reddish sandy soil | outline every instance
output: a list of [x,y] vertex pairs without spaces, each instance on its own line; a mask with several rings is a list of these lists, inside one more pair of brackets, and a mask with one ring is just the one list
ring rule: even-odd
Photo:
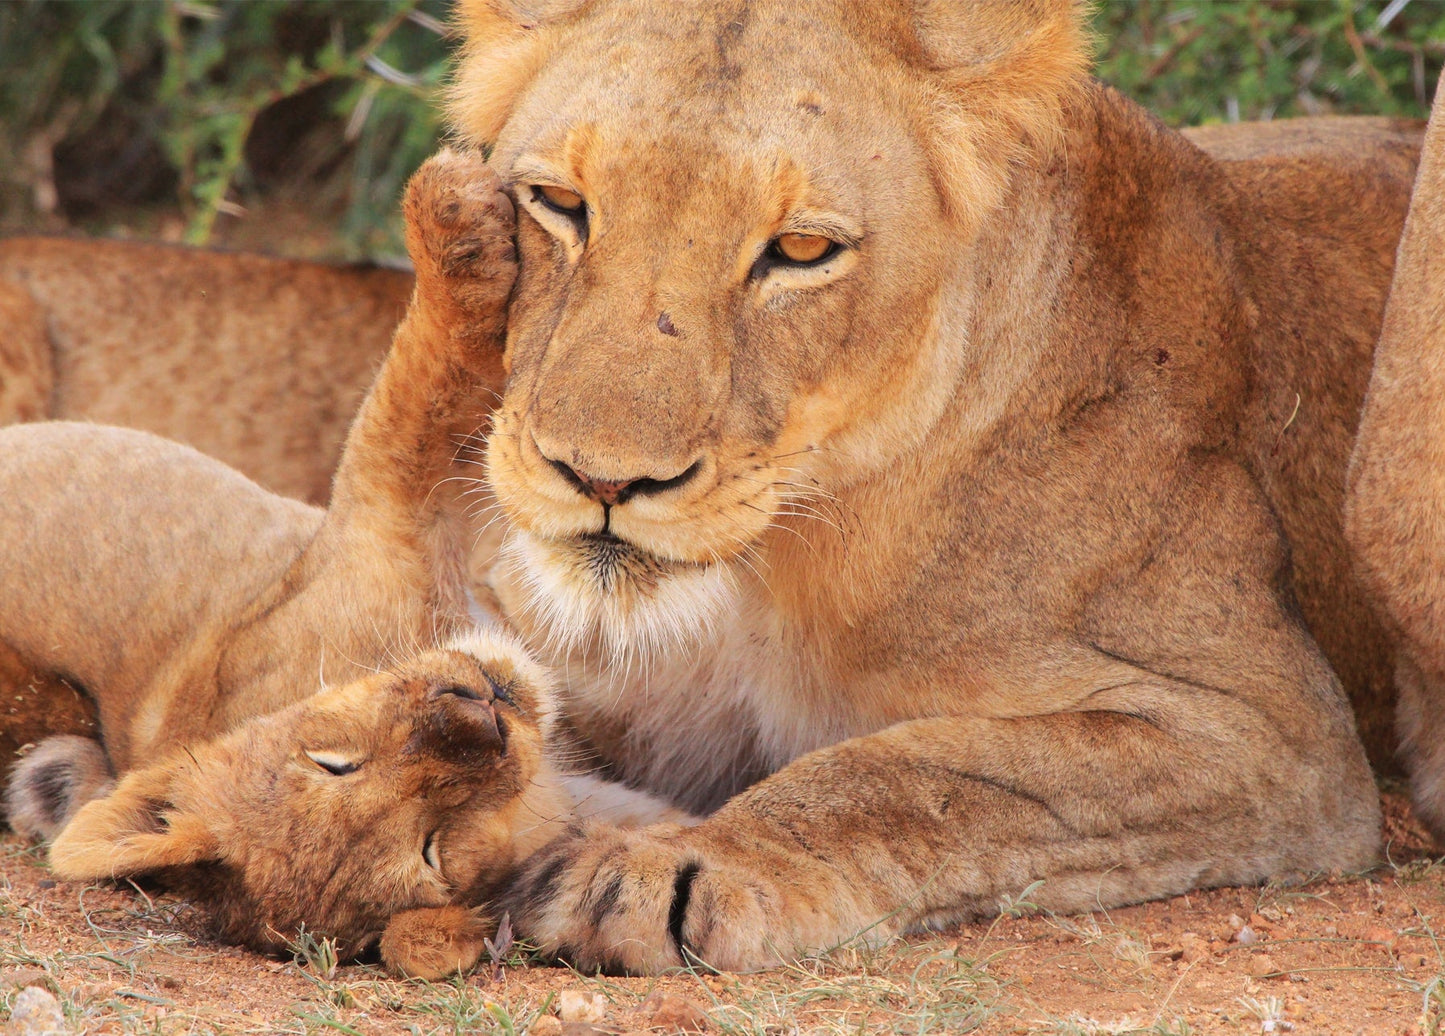
[[203,919],[185,905],[153,890],[55,883],[38,855],[10,835],[0,842],[0,1019],[23,987],[38,984],[58,997],[76,1031],[92,1032],[531,1032],[546,1034],[697,1028],[718,1032],[936,1031],[1102,1033],[1282,1032],[1392,1034],[1436,1032],[1444,999],[1445,960],[1436,936],[1445,932],[1445,873],[1401,796],[1386,793],[1390,863],[1368,874],[1321,876],[1297,885],[1217,890],[1083,917],[1010,916],[872,950],[847,949],[787,971],[745,976],[681,974],[658,979],[599,979],[514,958],[512,965],[441,985],[389,981],[374,967],[346,964],[329,979],[300,962],[265,958],[206,939]]

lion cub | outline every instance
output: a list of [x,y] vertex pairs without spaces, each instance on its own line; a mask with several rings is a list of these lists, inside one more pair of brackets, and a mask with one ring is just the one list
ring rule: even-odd
[[[41,743],[12,777],[11,817],[18,829],[53,839],[56,871],[78,880],[153,872],[214,909],[222,935],[267,950],[283,945],[301,923],[353,953],[376,941],[392,916],[406,910],[380,942],[389,965],[411,975],[435,975],[474,962],[487,926],[465,906],[483,899],[491,883],[573,816],[572,800],[542,756],[550,711],[546,674],[506,637],[472,633],[465,582],[464,496],[479,489],[466,466],[500,381],[505,308],[515,271],[511,204],[481,161],[445,152],[418,171],[406,193],[408,244],[417,268],[417,290],[380,373],[350,430],[327,512],[275,496],[219,462],[146,433],[63,422],[0,428],[0,641],[33,668],[83,686],[97,705],[105,748],[75,737]],[[450,645],[400,663],[394,659],[436,642]]]

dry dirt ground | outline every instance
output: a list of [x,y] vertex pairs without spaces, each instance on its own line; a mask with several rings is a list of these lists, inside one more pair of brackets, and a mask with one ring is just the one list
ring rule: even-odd
[[1399,793],[1386,792],[1388,863],[1365,875],[1317,875],[1298,883],[1218,890],[1073,918],[1037,914],[1022,889],[998,920],[874,947],[848,946],[790,969],[748,976],[684,972],[657,979],[598,978],[527,960],[521,950],[465,979],[439,984],[391,981],[372,965],[332,966],[314,944],[286,960],[263,957],[208,940],[203,916],[159,890],[58,883],[48,877],[40,854],[9,834],[0,839],[0,1021],[27,986],[40,986],[58,998],[70,1028],[86,1033],[525,1033],[545,1034],[680,1030],[755,1034],[892,1032],[1065,1033],[1436,1033],[1445,1013],[1445,871]]

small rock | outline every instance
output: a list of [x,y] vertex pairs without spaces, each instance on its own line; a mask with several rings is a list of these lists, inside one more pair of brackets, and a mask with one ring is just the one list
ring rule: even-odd
[[56,991],[53,987],[53,981],[45,970],[38,968],[23,968],[0,973],[0,983],[12,988],[21,989],[30,986],[42,986],[51,987],[51,993]]
[[28,986],[17,995],[13,1004],[8,1032],[18,1036],[66,1036],[70,1031],[66,1024],[60,1003],[51,992],[37,986]]
[[607,1008],[607,1001],[601,994],[588,992],[581,990],[564,990],[558,994],[556,1003],[558,1016],[562,1022],[581,1022],[590,1024],[603,1021]]
[[1187,963],[1193,963],[1206,959],[1210,956],[1210,949],[1208,943],[1198,935],[1188,931],[1181,938],[1181,957]]
[[1237,931],[1245,925],[1245,921],[1237,914],[1231,914],[1227,919],[1227,923],[1232,931]]
[[1248,970],[1251,977],[1259,979],[1274,975],[1280,970],[1272,958],[1266,954],[1259,954],[1252,957],[1249,963]]
[[530,1036],[561,1036],[563,1025],[556,1017],[549,1015],[542,1015],[535,1019],[527,1031]]
[[704,1032],[708,1027],[708,1017],[699,1005],[679,995],[667,993],[654,993],[641,1005],[647,1010],[650,1006],[649,1023],[651,1027],[665,1030],[672,1033],[691,1032]]
[[1237,930],[1233,936],[1233,941],[1239,944],[1248,945],[1261,941],[1261,936],[1254,928],[1249,925],[1244,925]]

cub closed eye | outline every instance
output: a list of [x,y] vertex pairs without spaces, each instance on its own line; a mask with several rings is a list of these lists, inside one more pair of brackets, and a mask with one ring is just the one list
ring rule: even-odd
[[304,755],[319,767],[331,774],[337,776],[343,776],[356,771],[360,764],[338,753],[332,752],[305,750]]
[[424,844],[422,854],[427,865],[441,874],[441,864],[438,845],[437,832],[433,831],[427,835]]
[[495,699],[515,708],[516,704],[513,694],[508,686],[488,676],[488,680]]

